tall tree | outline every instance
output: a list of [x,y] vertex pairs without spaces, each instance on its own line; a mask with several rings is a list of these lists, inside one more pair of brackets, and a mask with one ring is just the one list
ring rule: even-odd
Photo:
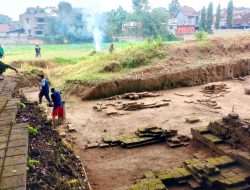
[[181,6],[178,0],[172,0],[170,4],[169,5],[169,13],[171,17],[175,16],[179,10],[180,10]]
[[146,13],[149,9],[149,1],[147,0],[132,0],[134,12],[134,15],[133,16],[135,20],[137,23],[137,35],[139,35],[139,29],[141,22],[142,24],[143,17],[146,17],[147,15]]
[[61,1],[58,5],[59,16],[62,20],[64,22],[70,23],[72,21],[73,13],[73,8],[71,4],[67,2],[62,1],[62,3]]
[[206,31],[206,29],[207,23],[206,25],[207,21],[206,16],[206,10],[204,6],[201,12],[201,15],[200,22],[199,26],[201,30]]
[[139,14],[145,11],[149,10],[149,1],[147,0],[134,0],[132,1],[133,5],[133,8],[136,13]]
[[12,20],[11,18],[5,15],[1,14],[0,15],[0,24],[10,24]]
[[208,7],[207,14],[207,24],[206,22],[207,26],[206,28],[207,32],[211,33],[212,32],[213,18],[213,3],[211,2]]
[[227,11],[227,26],[228,28],[232,28],[233,26],[233,8],[234,10],[233,0],[230,0],[228,4]]
[[107,13],[108,30],[111,36],[120,35],[121,35],[122,31],[122,26],[126,21],[129,15],[127,11],[126,11],[120,6],[117,10],[113,10]]
[[216,11],[216,18],[215,27],[216,29],[220,29],[220,25],[221,15],[221,8],[220,4],[219,4]]

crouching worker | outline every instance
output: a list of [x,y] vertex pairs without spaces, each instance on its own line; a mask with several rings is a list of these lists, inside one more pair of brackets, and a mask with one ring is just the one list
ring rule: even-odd
[[2,74],[8,69],[14,70],[17,74],[18,73],[17,68],[16,70],[13,66],[12,68],[11,66],[6,64],[1,61],[0,62],[0,80],[3,80],[3,78]]
[[56,116],[58,120],[61,120],[58,122],[63,122],[64,114],[64,109],[61,96],[60,92],[57,91],[53,88],[51,88],[51,98],[53,103],[53,107],[52,118],[53,123],[55,123],[56,119]]

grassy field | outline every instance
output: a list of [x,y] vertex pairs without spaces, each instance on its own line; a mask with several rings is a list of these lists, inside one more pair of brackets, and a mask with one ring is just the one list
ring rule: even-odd
[[[94,44],[86,43],[84,44],[69,44],[47,45],[43,45],[41,46],[42,50],[42,59],[46,60],[50,59],[54,59],[58,57],[69,58],[77,58],[85,56],[88,53],[94,50]],[[22,60],[35,60],[35,54],[34,45],[11,45],[9,46],[4,46],[5,52],[5,61],[8,62]],[[136,43],[120,42],[115,44],[117,49],[120,49]],[[107,52],[110,44],[103,44],[103,50]]]
[[[34,45],[4,46],[5,52],[5,58],[2,60],[7,63],[11,63],[14,61],[25,61],[21,69],[21,70],[25,71],[33,69],[39,69],[44,71],[49,77],[53,84],[58,87],[62,87],[65,83],[65,81],[78,80],[90,83],[97,83],[103,81],[121,77],[142,67],[164,58],[159,47],[160,42],[135,42],[131,43],[125,42],[115,43],[115,52],[109,54],[109,44],[103,44],[103,51],[92,54],[95,46],[92,44],[76,44],[54,45],[42,45],[42,58],[35,58]],[[42,62],[49,65],[46,69],[36,68],[32,62]],[[176,43],[169,43],[170,45]]]

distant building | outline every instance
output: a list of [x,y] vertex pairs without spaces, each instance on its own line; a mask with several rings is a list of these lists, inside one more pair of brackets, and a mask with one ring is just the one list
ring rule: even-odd
[[32,37],[41,37],[45,36],[48,32],[48,28],[47,19],[48,15],[45,11],[45,9],[38,7],[35,8],[31,7],[32,8],[27,8],[26,12],[24,14],[20,15],[20,25],[23,30],[24,28],[24,32],[27,36]]
[[199,21],[199,17],[200,13],[196,11],[191,7],[185,6],[183,6],[177,13],[174,17],[169,20],[168,29],[172,32],[178,36],[181,36],[195,33],[197,26],[198,28]]
[[[234,9],[233,20],[233,28],[236,29],[246,29],[250,28],[250,9],[248,8],[236,8]],[[226,9],[223,9],[221,13],[220,28],[223,29],[227,29],[227,13]],[[215,19],[215,14],[214,17]]]
[[137,22],[133,21],[129,21],[131,22],[127,22],[122,25],[122,31],[125,35],[133,33],[136,33],[138,30],[139,29],[141,28],[141,24]]
[[0,24],[0,36],[6,36],[7,32],[10,30],[10,26],[7,24]]

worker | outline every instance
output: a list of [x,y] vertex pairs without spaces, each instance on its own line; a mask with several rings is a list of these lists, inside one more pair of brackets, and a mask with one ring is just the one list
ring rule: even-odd
[[15,71],[17,74],[18,72],[18,70],[13,67],[9,66],[11,65],[6,64],[1,61],[0,62],[0,80],[3,80],[3,76],[2,75],[6,70],[7,69],[11,69]]
[[41,48],[37,43],[35,46],[35,56],[36,58],[41,57]]
[[50,86],[49,88],[49,83],[47,79],[46,79],[44,75],[40,75],[41,80],[40,87],[39,100],[39,104],[42,104],[42,99],[44,95],[47,100],[49,104],[50,107],[51,103],[51,100],[49,94],[49,90]]
[[114,44],[112,42],[109,48],[109,51],[111,54],[114,50]]
[[64,110],[62,101],[61,94],[60,92],[55,90],[55,88],[51,88],[51,97],[53,104],[52,121],[55,122],[57,116],[57,119],[61,119],[61,122],[63,122],[64,114]]
[[1,60],[4,56],[4,50],[0,44],[0,58]]

